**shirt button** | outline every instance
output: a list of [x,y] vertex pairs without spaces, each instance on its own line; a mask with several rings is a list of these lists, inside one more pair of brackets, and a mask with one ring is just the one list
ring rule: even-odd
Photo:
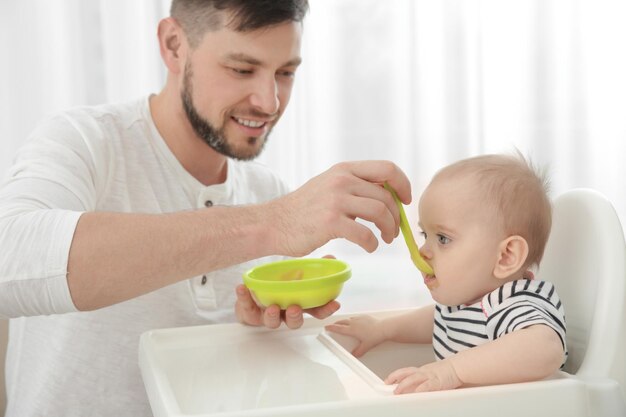
[[206,275],[203,275],[201,281],[201,285],[205,285],[207,281],[207,279]]
[[213,206],[213,202],[210,200],[206,200],[204,204],[206,208],[207,207],[211,207]]

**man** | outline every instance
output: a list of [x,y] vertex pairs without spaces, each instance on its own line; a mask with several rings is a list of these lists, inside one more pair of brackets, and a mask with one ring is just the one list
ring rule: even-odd
[[[37,128],[19,155],[0,194],[0,315],[12,317],[7,358],[8,416],[151,415],[136,361],[139,334],[149,329],[231,321],[276,328],[283,320],[291,329],[302,325],[302,308],[292,305],[282,317],[277,305],[261,310],[241,284],[241,273],[270,255],[303,256],[334,238],[345,238],[372,252],[379,242],[370,230],[354,220],[358,218],[375,223],[387,243],[397,236],[399,217],[392,198],[380,185],[387,180],[407,204],[410,200],[410,185],[404,174],[392,163],[379,161],[338,164],[288,195],[283,184],[260,164],[248,161],[259,154],[287,104],[300,58],[301,23],[308,6],[306,0],[173,0],[171,16],[159,22],[158,36],[161,53],[169,75],[161,93],[136,102],[71,110],[46,121]],[[308,312],[319,318],[328,317],[340,306],[335,301]]]

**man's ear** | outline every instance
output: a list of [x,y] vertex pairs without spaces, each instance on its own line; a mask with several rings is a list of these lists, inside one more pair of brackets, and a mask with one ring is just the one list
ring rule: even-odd
[[184,52],[186,44],[186,40],[183,29],[174,18],[169,17],[161,20],[158,26],[158,36],[161,56],[169,72],[176,74],[182,73],[184,69]]
[[506,279],[515,273],[523,267],[527,258],[529,250],[527,241],[522,237],[518,235],[508,237],[499,243],[499,251],[496,263],[493,272],[495,277],[501,279]]

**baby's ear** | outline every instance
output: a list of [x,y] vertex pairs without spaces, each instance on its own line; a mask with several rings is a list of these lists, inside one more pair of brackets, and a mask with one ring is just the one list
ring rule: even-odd
[[522,237],[518,235],[507,237],[507,238],[500,242],[498,255],[494,270],[494,276],[499,279],[506,279],[521,269],[526,261],[529,251],[527,241]]

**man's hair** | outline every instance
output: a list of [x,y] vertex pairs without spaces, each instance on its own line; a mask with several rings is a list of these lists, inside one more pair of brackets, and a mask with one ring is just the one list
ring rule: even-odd
[[433,180],[454,178],[476,178],[479,192],[478,197],[485,206],[489,213],[495,216],[494,220],[499,222],[507,235],[520,235],[527,241],[529,248],[528,256],[524,266],[539,265],[550,233],[552,220],[552,210],[549,194],[549,184],[544,170],[540,171],[518,151],[516,155],[484,155],[462,160],[445,167],[436,174]]
[[245,32],[267,27],[290,21],[302,22],[308,10],[308,0],[172,0],[170,12],[171,17],[177,20],[182,27],[189,40],[191,47],[195,48],[200,42],[204,34],[208,31],[212,31],[227,27],[239,32]]

